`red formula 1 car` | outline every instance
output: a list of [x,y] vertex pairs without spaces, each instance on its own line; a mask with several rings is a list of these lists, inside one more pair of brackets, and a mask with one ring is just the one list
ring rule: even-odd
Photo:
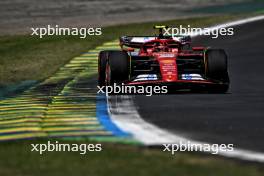
[[120,42],[121,50],[106,50],[100,52],[98,60],[98,68],[99,76],[98,81],[100,86],[111,85],[115,83],[123,83],[126,85],[167,85],[174,89],[202,90],[203,91],[223,93],[228,91],[229,85],[229,79],[227,67],[227,56],[224,50],[220,49],[213,49],[202,47],[190,47],[191,39],[189,36],[163,36],[163,30],[164,26],[155,26],[156,29],[159,29],[159,36],[124,36],[120,37]]

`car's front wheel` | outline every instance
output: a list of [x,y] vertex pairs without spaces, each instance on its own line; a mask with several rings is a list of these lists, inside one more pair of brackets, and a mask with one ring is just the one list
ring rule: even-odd
[[108,55],[109,52],[107,51],[102,51],[99,53],[98,60],[98,85],[101,86],[105,85],[106,76],[105,69],[106,71],[106,66]]
[[211,92],[216,92],[223,93],[228,91],[229,87],[229,78],[227,66],[227,56],[224,50],[222,49],[208,49],[205,54],[205,74],[207,78],[211,80],[216,81],[220,84],[219,85],[209,90]]
[[127,53],[123,51],[110,51],[108,54],[108,59],[106,67],[106,82],[111,85],[115,83],[120,83],[128,80],[129,79],[130,67],[130,61],[129,57]]

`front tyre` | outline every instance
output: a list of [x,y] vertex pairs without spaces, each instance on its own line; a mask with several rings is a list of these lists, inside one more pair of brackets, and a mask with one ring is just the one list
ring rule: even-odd
[[208,79],[213,81],[219,83],[218,85],[213,87],[209,90],[210,92],[223,93],[227,92],[229,88],[229,77],[227,67],[227,56],[224,50],[222,49],[208,49],[205,54],[205,74]]
[[107,83],[105,83],[106,78],[105,75],[106,77],[105,69],[106,71],[106,66],[108,55],[108,51],[102,51],[99,53],[98,60],[98,84],[99,86],[103,86]]
[[124,51],[110,51],[108,57],[108,62],[106,67],[108,68],[107,71],[108,76],[106,76],[108,80],[107,79],[108,84],[120,83],[125,81],[129,80],[130,66],[130,60],[128,54]]

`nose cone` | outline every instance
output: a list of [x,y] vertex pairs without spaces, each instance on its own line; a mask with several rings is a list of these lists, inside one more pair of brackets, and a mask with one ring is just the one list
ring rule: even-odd
[[169,82],[176,81],[178,78],[177,72],[176,59],[174,58],[159,58],[158,61],[159,61],[161,76],[162,74],[162,79],[165,81]]

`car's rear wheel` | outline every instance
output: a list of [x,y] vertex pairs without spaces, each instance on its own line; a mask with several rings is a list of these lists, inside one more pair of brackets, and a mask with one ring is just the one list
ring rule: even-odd
[[129,57],[127,53],[123,51],[110,51],[108,54],[108,60],[106,68],[106,78],[107,78],[106,82],[111,85],[115,83],[120,83],[125,81],[129,79],[130,67],[130,61]]
[[217,86],[212,87],[209,91],[212,92],[216,92],[223,93],[228,91],[229,85],[229,77],[227,67],[227,56],[224,50],[222,49],[209,49],[206,51],[205,58],[205,74],[208,79],[216,81],[220,84]]

